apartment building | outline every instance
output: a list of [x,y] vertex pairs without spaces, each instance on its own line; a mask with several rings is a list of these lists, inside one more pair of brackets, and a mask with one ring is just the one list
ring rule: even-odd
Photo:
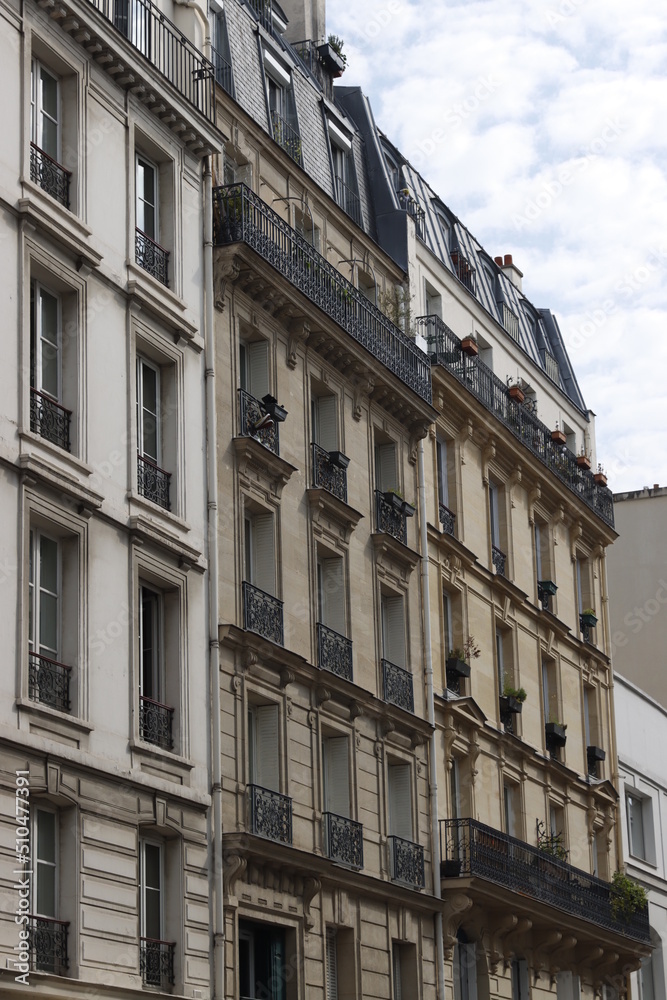
[[1,254],[4,314],[1,429],[2,587],[3,654],[0,729],[2,772],[1,995],[86,996],[136,996],[143,990],[203,997],[210,995],[208,837],[209,810],[208,655],[204,382],[203,163],[223,143],[214,118],[212,66],[204,57],[200,16],[172,3],[11,2],[1,4],[0,63],[8,122],[0,158]]

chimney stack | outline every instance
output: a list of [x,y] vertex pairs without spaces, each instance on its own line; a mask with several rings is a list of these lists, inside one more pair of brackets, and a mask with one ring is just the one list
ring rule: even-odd
[[522,280],[523,274],[513,262],[513,258],[511,254],[504,254],[504,261],[502,257],[495,257],[494,260],[509,279],[520,292],[522,289]]
[[288,41],[293,42],[307,40],[315,42],[326,42],[326,0],[278,0],[289,22],[285,36]]

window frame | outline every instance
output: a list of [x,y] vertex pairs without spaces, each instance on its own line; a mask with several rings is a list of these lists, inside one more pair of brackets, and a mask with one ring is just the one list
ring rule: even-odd
[[[31,277],[30,282],[30,387],[46,395],[62,406],[63,397],[63,313],[62,298],[60,294],[53,291],[36,278]],[[56,304],[56,340],[55,345],[48,341],[49,346],[54,346],[57,353],[56,366],[57,394],[53,395],[43,384],[43,340],[43,313],[40,307],[43,295],[47,295],[54,299]]]
[[[60,911],[60,833],[59,810],[48,802],[39,799],[34,807],[34,812],[31,822],[32,845],[31,849],[35,866],[33,881],[31,887],[31,903],[33,915],[52,920],[58,920]],[[39,879],[39,825],[38,818],[40,813],[45,813],[54,817],[54,862],[50,866],[54,869],[53,882],[54,914],[40,913],[38,905]]]
[[[162,453],[162,407],[161,402],[162,396],[161,373],[160,366],[137,351],[136,362],[136,400],[137,422],[137,450],[142,458],[148,458],[161,468],[163,460]],[[144,369],[153,372],[155,377],[155,396],[157,409],[154,415],[155,421],[156,457],[152,456],[145,451],[145,444],[144,413],[147,412],[144,405],[144,390],[143,373]]]
[[[29,531],[29,542],[28,600],[29,604],[28,627],[28,651],[36,655],[61,662],[62,648],[62,606],[63,596],[62,551],[60,538],[50,535],[39,527],[30,526]],[[56,546],[56,589],[55,593],[56,607],[56,649],[46,653],[40,653],[43,646],[41,639],[42,628],[41,621],[41,603],[40,596],[43,590],[41,586],[41,541],[43,537]],[[46,591],[50,596],[54,596],[52,592]]]
[[152,936],[146,934],[146,892],[147,888],[146,881],[146,867],[145,850],[146,846],[158,848],[159,856],[159,911],[160,932],[157,940],[164,941],[165,933],[165,897],[166,893],[165,872],[165,846],[163,841],[154,838],[141,836],[140,841],[140,857],[139,874],[140,896],[140,937],[145,938]]
[[[145,235],[153,242],[160,244],[160,170],[158,164],[153,161],[139,150],[135,150],[135,227]],[[154,203],[151,207],[145,196],[140,195],[140,185],[139,181],[140,171],[140,162],[144,169],[148,168],[153,172],[154,188]],[[143,205],[147,204],[152,208],[154,216],[152,233],[138,224],[140,215],[139,209],[140,203]]]
[[[41,150],[60,164],[62,156],[62,95],[61,78],[55,73],[38,57],[33,55],[31,59],[30,136],[30,140]],[[56,130],[56,144],[57,150],[55,154],[49,152],[45,147],[43,140],[43,134],[42,115],[47,115],[52,122],[53,118],[44,110],[41,98],[41,74],[42,70],[56,82],[56,98],[58,118],[55,122]]]

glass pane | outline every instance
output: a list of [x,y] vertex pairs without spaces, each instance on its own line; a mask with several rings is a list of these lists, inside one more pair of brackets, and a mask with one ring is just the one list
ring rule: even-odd
[[56,894],[55,889],[56,871],[55,866],[45,864],[38,862],[37,867],[37,889],[36,908],[39,915],[51,917],[55,917]]
[[160,892],[152,889],[146,889],[145,894],[145,904],[144,925],[145,937],[156,939],[161,939],[160,902]]
[[160,846],[149,844],[145,844],[145,873],[145,884],[147,888],[155,889],[159,891],[160,885]]
[[155,172],[151,166],[139,160],[138,170],[139,186],[139,194],[142,199],[151,206],[155,206]]
[[40,610],[39,635],[40,651],[44,651],[46,655],[56,659],[58,634],[57,623],[57,598],[49,593],[40,592]]
[[157,408],[157,381],[155,371],[142,364],[142,381],[143,403],[144,409],[156,414]]
[[53,119],[57,121],[58,117],[58,80],[43,68],[41,70],[41,104],[43,111]]
[[145,202],[140,202],[139,205],[141,220],[137,222],[138,228],[142,229],[145,234],[153,240],[156,238],[155,215],[154,208]]
[[55,864],[56,858],[56,831],[55,814],[44,810],[38,810],[37,815],[37,860],[50,862]]
[[42,125],[41,148],[53,159],[57,160],[58,156],[58,129],[57,124],[42,114]]
[[40,583],[41,589],[50,591],[55,594],[58,588],[57,583],[58,555],[58,546],[56,541],[47,537],[43,536],[40,539]]
[[144,410],[143,417],[143,454],[157,463],[158,459],[157,434],[157,429],[154,416]]
[[41,290],[39,294],[41,306],[41,335],[44,340],[49,342],[55,346],[58,344],[58,301],[56,297],[45,291]]

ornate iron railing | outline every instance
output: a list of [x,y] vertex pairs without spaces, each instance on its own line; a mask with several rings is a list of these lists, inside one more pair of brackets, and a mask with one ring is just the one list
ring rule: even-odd
[[242,583],[243,592],[244,629],[254,632],[275,643],[282,646],[284,642],[283,623],[283,602],[247,582]]
[[140,495],[167,510],[171,510],[170,495],[170,486],[171,474],[162,469],[148,457],[138,454],[138,491]]
[[30,147],[30,179],[43,190],[66,208],[70,208],[70,192],[71,172],[67,170],[48,154],[35,144],[31,142]]
[[517,342],[519,342],[519,321],[517,315],[503,302],[503,326],[507,333]]
[[390,848],[390,871],[392,880],[420,889],[424,888],[425,884],[424,859],[424,850],[422,846],[395,836],[388,837]]
[[69,712],[71,707],[70,696],[70,690],[71,668],[52,659],[33,652],[29,652],[29,695],[30,699],[63,712]]
[[250,189],[243,184],[214,189],[214,243],[219,246],[243,241],[271,265],[406,385],[428,403],[432,400],[429,358],[371,302],[331,264]]
[[345,817],[327,812],[323,814],[325,838],[325,849],[328,857],[332,860],[356,869],[363,869],[363,825]]
[[250,810],[250,827],[252,833],[276,842],[292,844],[292,801],[290,797],[256,785],[252,784],[248,786]]
[[137,228],[135,236],[135,259],[137,264],[158,281],[168,287],[169,283],[168,274],[169,251],[162,247],[141,230]]
[[560,387],[560,371],[558,363],[555,357],[547,350],[543,349],[541,353],[544,369],[548,377]]
[[250,8],[255,14],[262,25],[269,31],[272,29],[272,5],[271,0],[246,0]]
[[216,82],[231,96],[233,96],[233,82],[232,67],[230,63],[222,53],[218,49],[212,48],[213,62]]
[[267,411],[261,400],[257,399],[244,390],[239,388],[240,424],[240,435],[254,438],[276,455],[280,455],[279,438],[279,422],[275,420],[266,423]]
[[642,907],[629,918],[615,917],[612,911],[612,885],[517,839],[471,819],[440,820],[440,855],[443,860],[443,873],[468,877],[477,876],[596,924],[643,942],[649,942],[648,906]]
[[290,157],[300,166],[302,166],[302,142],[299,134],[295,127],[286,120],[275,110],[271,110],[271,119],[273,138]]
[[88,0],[130,43],[150,64],[152,70],[159,72],[191,104],[211,122],[215,123],[215,106],[213,81],[214,73],[212,65],[169,18],[150,0]]
[[399,205],[411,216],[415,223],[416,235],[419,239],[424,240],[425,212],[414,198],[407,192],[400,190],[398,194]]
[[157,987],[164,989],[175,984],[174,967],[175,942],[170,942],[144,937],[140,937],[140,969],[142,980],[145,985]]
[[45,393],[31,387],[30,392],[30,421],[31,431],[68,452],[71,450],[70,429],[72,413]]
[[459,281],[474,295],[476,294],[476,273],[474,268],[460,249],[455,249],[450,252],[450,256],[455,274]]
[[339,178],[337,176],[335,180],[336,186],[336,197],[337,203],[357,225],[361,226],[361,206],[358,193],[351,187]]
[[507,556],[496,546],[492,544],[492,561],[497,574],[504,577],[506,574],[506,562]]
[[382,663],[383,679],[383,696],[385,701],[414,714],[414,703],[413,680],[412,674],[407,670],[383,658]]
[[28,947],[30,955],[30,966],[32,970],[64,976],[68,968],[68,934],[69,922],[36,915],[29,915],[27,928],[28,934]]
[[147,742],[168,750],[172,750],[174,745],[173,736],[173,725],[174,709],[168,706],[141,695],[140,700],[140,737]]
[[574,493],[608,525],[614,527],[613,493],[607,486],[596,483],[592,472],[577,465],[576,456],[564,445],[552,441],[552,430],[542,423],[529,408],[509,396],[506,385],[478,358],[466,357],[461,350],[461,341],[438,316],[423,316],[415,321],[429,344],[429,352],[432,362],[444,366],[545,465]]
[[313,460],[313,478],[314,486],[323,488],[347,504],[347,469],[332,459],[330,454],[314,442],[312,446]]
[[376,490],[376,528],[378,532],[388,534],[403,544],[407,544],[407,517],[401,508],[397,506],[395,501],[387,499],[382,491]]
[[352,641],[344,636],[322,624],[318,622],[317,627],[318,651],[318,661],[320,669],[325,669],[336,675],[349,681],[353,681],[353,668]]
[[442,530],[444,534],[448,534],[454,536],[455,532],[455,521],[456,515],[447,507],[443,503],[439,503],[439,519],[442,526]]

